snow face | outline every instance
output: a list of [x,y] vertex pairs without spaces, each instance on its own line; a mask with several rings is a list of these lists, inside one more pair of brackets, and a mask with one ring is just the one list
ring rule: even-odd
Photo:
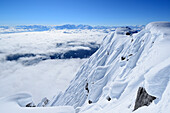
[[134,109],[135,99],[137,95],[137,91],[139,87],[144,87],[149,94],[155,96],[156,100],[148,107],[144,106],[133,112],[136,113],[141,113],[145,112],[148,113],[152,112],[157,113],[165,113],[170,112],[170,103],[169,105],[170,97],[169,91],[170,67],[170,60],[169,62],[170,54],[168,51],[170,50],[170,33],[169,35],[170,27],[170,22],[158,22],[154,23],[151,23],[146,26],[146,28],[137,34],[130,36],[125,33],[131,30],[127,28],[121,28],[117,29],[114,33],[111,33],[106,37],[104,39],[101,46],[97,52],[90,57],[90,59],[83,64],[65,92],[61,94],[54,98],[52,106],[65,105],[70,105],[76,108],[78,107],[81,113],[110,113],[114,112],[118,113],[132,113]]

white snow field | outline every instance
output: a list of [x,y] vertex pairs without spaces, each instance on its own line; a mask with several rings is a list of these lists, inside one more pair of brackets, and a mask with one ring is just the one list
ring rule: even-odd
[[[78,29],[74,30],[55,30],[39,32],[26,32],[20,33],[0,34],[0,97],[12,95],[16,93],[23,92],[29,92],[33,97],[34,102],[37,104],[45,97],[50,99],[61,91],[64,91],[68,86],[70,82],[83,62],[87,60],[86,55],[91,56],[85,53],[93,52],[98,48],[106,34],[101,30],[81,30]],[[74,55],[68,54],[75,51],[75,54],[81,55],[80,58]],[[80,54],[83,50],[84,53]],[[74,58],[70,58],[73,56]]]
[[44,108],[42,107],[22,107],[25,106],[28,102],[32,102],[32,100],[31,95],[23,93],[19,93],[21,94],[17,94],[9,97],[1,98],[0,105],[1,105],[0,109],[1,108],[0,112],[3,113],[75,113],[75,111],[73,107],[69,106],[65,106],[49,107]]
[[[114,32],[109,34],[104,38],[102,43],[99,49],[82,65],[66,90],[62,93],[56,94],[56,96],[48,102],[47,107],[41,108],[37,107],[33,108],[29,108],[21,107],[33,101],[29,94],[19,94],[7,97],[1,98],[0,101],[0,109],[4,109],[6,113],[10,112],[10,107],[17,111],[26,112],[33,113],[37,110],[39,112],[43,112],[43,110],[54,112],[58,112],[59,107],[64,106],[61,108],[61,112],[65,109],[64,113],[70,109],[70,113],[114,113],[170,113],[170,85],[169,81],[170,77],[170,22],[154,22],[147,25],[143,30],[136,34],[130,35],[126,34],[131,31],[128,27],[124,28],[119,28]],[[139,87],[145,88],[148,94],[157,98],[148,106],[143,106],[134,111],[135,102],[137,94]],[[57,110],[51,111],[52,108]]]
[[[74,106],[75,109],[81,113],[133,113],[138,87],[144,87],[149,95],[155,96],[156,98],[149,106],[145,106],[141,107],[134,111],[134,113],[170,113],[170,82],[169,84],[170,74],[170,22],[154,22],[147,25],[146,28],[137,34],[130,36],[125,35],[129,30],[129,28],[118,28],[114,33],[110,33],[104,40],[101,46],[97,52],[90,57],[90,59],[83,64],[68,88],[64,93],[59,95],[50,102],[50,105],[53,106],[67,105]],[[110,96],[111,100],[107,101]],[[89,104],[89,99],[90,101],[91,104]]]

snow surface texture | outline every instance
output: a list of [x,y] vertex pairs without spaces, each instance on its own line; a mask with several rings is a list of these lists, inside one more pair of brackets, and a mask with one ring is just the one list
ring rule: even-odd
[[[144,87],[149,94],[157,98],[153,101],[149,107],[145,106],[138,109],[133,113],[142,113],[146,112],[151,113],[170,113],[170,85],[169,81],[170,77],[170,52],[169,54],[170,46],[170,22],[154,22],[147,25],[146,28],[137,34],[130,36],[124,35],[130,30],[127,28],[119,28],[113,33],[104,38],[104,40],[101,46],[97,52],[90,57],[90,59],[83,64],[68,88],[63,94],[60,94],[53,99],[51,103],[51,106],[67,105],[74,106],[74,108],[78,109],[80,113],[120,113],[131,113],[134,109],[135,100],[137,95],[137,91],[139,87]],[[93,103],[89,104],[89,99]],[[108,97],[112,98],[108,101]]]
[[31,95],[23,93],[19,93],[21,94],[18,94],[11,96],[3,98],[0,98],[1,102],[0,100],[0,112],[3,113],[75,113],[75,111],[73,107],[69,106],[61,106],[45,108],[39,107],[23,107],[30,102],[32,102],[32,100]]
[[65,90],[69,86],[69,82],[72,80],[82,63],[87,60],[88,57],[96,51],[101,43],[103,38],[108,34],[103,32],[103,30],[81,30],[58,30],[38,32],[11,33],[9,34],[0,34],[0,97],[11,95],[21,92],[29,92],[33,97],[35,104],[37,104],[45,97],[51,100],[52,97],[60,92]]

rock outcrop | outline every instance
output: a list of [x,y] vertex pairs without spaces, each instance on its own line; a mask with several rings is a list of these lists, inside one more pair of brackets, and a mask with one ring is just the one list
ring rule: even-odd
[[136,100],[135,103],[134,111],[138,109],[140,107],[144,106],[148,106],[151,104],[149,103],[153,103],[151,102],[157,98],[155,97],[150,95],[146,92],[145,88],[141,87],[139,87]]
[[32,102],[30,103],[29,103],[25,106],[28,107],[36,107],[36,105]]
[[38,107],[45,107],[49,102],[49,101],[46,97],[44,98],[43,98],[41,102],[36,106]]

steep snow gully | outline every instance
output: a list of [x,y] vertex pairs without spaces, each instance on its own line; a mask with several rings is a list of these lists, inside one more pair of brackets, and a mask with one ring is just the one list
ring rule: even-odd
[[[50,101],[45,106],[72,106],[75,108],[75,112],[86,113],[132,113],[130,112],[139,113],[151,113],[149,112],[158,113],[170,113],[170,85],[169,81],[170,77],[170,52],[169,54],[170,46],[170,22],[152,22],[147,25],[143,30],[136,34],[131,35],[127,35],[127,32],[131,32],[129,28],[117,28],[115,32],[109,34],[105,37],[101,46],[96,53],[91,56],[88,61],[83,64],[73,80],[71,81],[70,85],[65,92],[57,95]],[[137,100],[140,103],[137,99],[145,99],[138,108],[135,108]],[[145,95],[145,97],[141,97],[141,95]]]

